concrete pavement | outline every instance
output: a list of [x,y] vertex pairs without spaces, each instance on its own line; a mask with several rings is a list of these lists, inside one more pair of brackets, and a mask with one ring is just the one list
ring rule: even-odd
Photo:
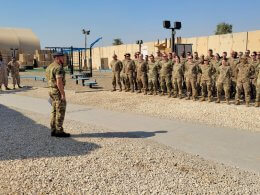
[[[129,113],[113,112],[115,111],[104,110],[81,105],[68,104],[66,118],[72,120],[78,121],[106,128],[113,132],[131,132],[138,137],[146,137],[147,139],[151,139],[160,143],[190,153],[201,156],[206,159],[215,161],[238,167],[242,169],[260,173],[260,133],[220,127],[213,127],[201,124],[198,124],[173,120],[162,119]],[[0,94],[0,103],[6,106],[17,108],[46,115],[49,115],[51,108],[47,100],[17,95],[18,94]]]

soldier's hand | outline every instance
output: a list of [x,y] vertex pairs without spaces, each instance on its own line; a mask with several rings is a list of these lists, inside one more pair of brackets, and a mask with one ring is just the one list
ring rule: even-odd
[[62,101],[66,101],[66,99],[65,95],[62,95],[61,98]]

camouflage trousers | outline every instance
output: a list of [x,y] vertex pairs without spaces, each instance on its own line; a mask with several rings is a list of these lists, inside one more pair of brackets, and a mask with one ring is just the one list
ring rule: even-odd
[[0,88],[1,90],[1,86],[4,85],[7,87],[8,85],[8,76],[7,69],[6,68],[2,68],[1,70],[0,68]]
[[221,95],[224,87],[225,99],[228,100],[230,99],[230,92],[231,82],[224,83],[220,82],[218,82],[217,85],[217,98],[220,99],[221,97]]
[[237,86],[236,91],[237,91],[235,99],[238,100],[240,99],[241,94],[243,91],[244,89],[245,98],[246,102],[250,102],[250,81],[237,81]]
[[116,84],[118,84],[119,88],[122,89],[122,86],[120,78],[120,72],[113,72],[112,81],[113,88],[116,89]]
[[186,82],[187,92],[187,96],[190,97],[192,93],[192,97],[195,98],[196,98],[198,93],[197,92],[197,80],[194,78],[190,78],[186,77]]
[[182,87],[183,89],[182,85],[183,81],[182,78],[173,78],[172,80],[173,94],[176,95],[182,95]]
[[54,94],[50,92],[49,94],[52,101],[52,105],[51,120],[50,126],[52,131],[63,131],[63,124],[65,116],[66,108],[66,101],[62,100],[60,94],[54,93],[56,94]]
[[170,93],[171,91],[171,75],[161,75],[160,78],[160,87],[162,92],[166,93],[166,92]]
[[148,87],[151,92],[155,92],[155,93],[159,90],[158,85],[158,78],[156,77],[152,78],[154,77],[149,77],[148,82]]
[[202,97],[206,97],[206,95],[207,93],[209,98],[212,97],[212,81],[210,80],[201,80],[200,87],[201,85],[202,94],[201,92]]
[[12,72],[11,74],[13,82],[13,85],[17,85],[15,84],[20,85],[20,77],[19,72]]
[[258,79],[256,86],[256,101],[255,99],[256,102],[260,102],[260,80]]
[[127,73],[126,76],[125,80],[126,84],[126,86],[127,88],[126,87],[127,90],[132,89],[130,90],[134,91],[134,82],[133,73]]
[[146,74],[142,74],[144,75],[138,75],[137,78],[138,90],[141,90],[143,87],[145,91],[148,91],[148,78]]

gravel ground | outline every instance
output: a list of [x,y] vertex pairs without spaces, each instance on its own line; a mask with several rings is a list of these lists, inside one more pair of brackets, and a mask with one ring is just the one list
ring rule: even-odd
[[156,143],[148,139],[139,138],[129,133],[109,133],[109,129],[104,129],[94,126],[66,120],[64,129],[74,134],[73,138],[66,139],[53,138],[49,136],[50,132],[48,128],[49,119],[42,115],[21,110],[13,110],[0,105],[1,130],[0,135],[0,194],[260,194],[260,176],[255,174],[202,159],[198,156],[190,155]]
[[[183,99],[178,99],[156,96],[147,96],[140,94],[135,94],[123,92],[97,91],[82,91],[76,92],[72,90],[67,90],[66,93],[67,99],[69,103],[82,104],[89,106],[122,112],[130,112],[168,119],[175,119],[192,122],[207,124],[213,126],[227,127],[245,130],[256,131],[260,131],[260,109],[252,106],[248,108],[244,105],[237,106],[233,104],[227,106],[224,102],[221,104],[195,101],[194,103],[192,100],[188,101]],[[33,88],[30,90],[19,91],[19,94],[29,96],[44,98],[48,98],[48,88]]]

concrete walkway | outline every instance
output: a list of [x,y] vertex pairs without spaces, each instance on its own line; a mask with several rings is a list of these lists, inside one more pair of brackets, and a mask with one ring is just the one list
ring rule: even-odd
[[[122,113],[88,107],[88,106],[69,104],[68,106],[66,118],[69,119],[107,128],[112,132],[133,132],[133,134],[139,137],[144,137],[151,139],[168,146],[176,148],[189,153],[202,156],[203,158],[219,162],[238,167],[242,169],[260,173],[260,133],[243,131],[228,128],[216,127],[211,127],[206,125],[183,122],[175,120],[169,120],[128,113]],[[9,107],[13,107],[38,113],[45,115],[49,115],[51,108],[47,100],[36,98],[21,96],[14,94],[0,94],[0,103]]]

